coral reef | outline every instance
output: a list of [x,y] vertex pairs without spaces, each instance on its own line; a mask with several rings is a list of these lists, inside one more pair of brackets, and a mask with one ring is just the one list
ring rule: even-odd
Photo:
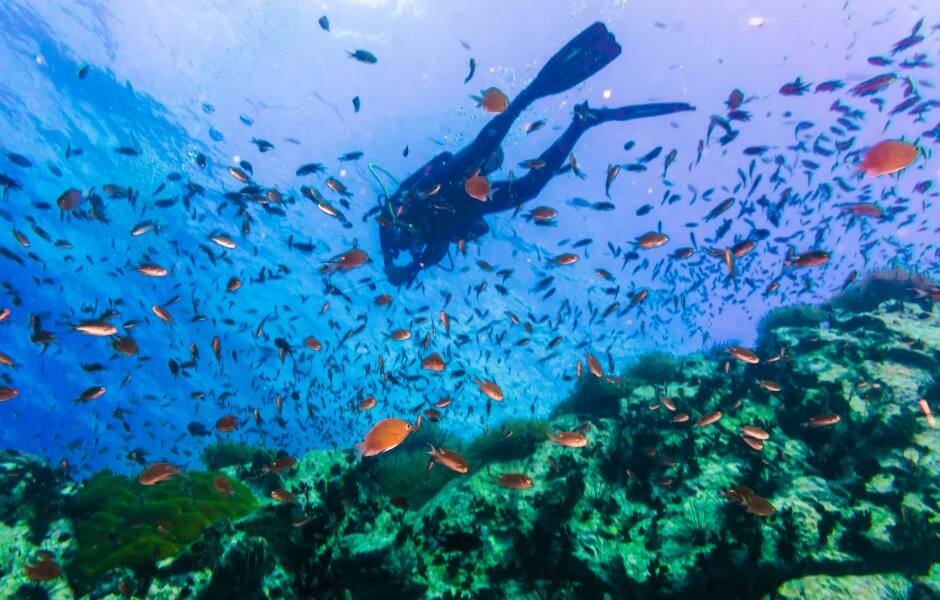
[[270,462],[274,458],[273,454],[264,450],[241,442],[220,439],[207,445],[200,451],[200,459],[209,471],[217,471],[229,467],[249,464],[255,462],[262,464]]
[[[839,305],[791,308],[764,320],[756,365],[734,359],[727,348],[681,357],[654,355],[641,358],[619,379],[586,378],[549,421],[513,420],[466,444],[437,426],[424,428],[389,453],[360,460],[352,450],[310,451],[290,469],[274,472],[256,469],[261,460],[254,450],[241,454],[236,464],[254,463],[231,499],[211,489],[211,474],[190,473],[148,488],[109,473],[98,473],[65,504],[76,539],[44,540],[61,558],[76,592],[102,596],[123,586],[149,598],[576,598],[727,598],[932,598],[940,591],[940,431],[930,427],[918,399],[940,409],[940,390],[933,377],[940,358],[940,318],[911,297],[906,284],[864,312]],[[428,443],[461,451],[472,467],[462,475],[441,466],[428,470]],[[586,430],[586,447],[567,447],[549,440],[547,432]],[[508,489],[496,484],[498,474],[522,472],[535,481],[530,489]],[[772,508],[757,515],[737,491],[764,497]],[[739,434],[744,424],[767,433],[759,450]],[[279,487],[293,494],[294,502],[277,501],[269,493]],[[0,534],[15,536],[28,530],[26,518]],[[9,502],[14,488],[5,484],[1,496]],[[46,479],[46,487],[67,485]]]

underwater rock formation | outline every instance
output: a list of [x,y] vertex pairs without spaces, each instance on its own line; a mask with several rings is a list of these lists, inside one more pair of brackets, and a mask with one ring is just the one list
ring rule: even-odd
[[[940,590],[940,429],[931,428],[917,400],[940,406],[934,372],[940,361],[940,315],[905,296],[889,298],[863,312],[838,306],[793,308],[765,320],[755,356],[734,348],[672,358],[654,354],[650,370],[637,363],[620,379],[587,378],[550,421],[512,421],[467,444],[429,425],[390,453],[359,460],[352,450],[311,451],[285,470],[228,469],[243,501],[238,511],[206,510],[197,500],[209,474],[187,473],[151,488],[154,494],[191,494],[193,504],[169,517],[175,538],[148,542],[148,548],[175,540],[178,546],[140,560],[115,560],[84,532],[117,502],[127,503],[121,511],[142,511],[140,485],[107,473],[98,474],[73,495],[70,482],[39,462],[19,457],[43,488],[29,493],[13,476],[3,479],[2,502],[17,508],[0,533],[28,555],[42,546],[60,558],[70,582],[96,586],[92,595],[119,594],[122,580],[130,594],[152,598],[502,598],[817,597],[856,598],[931,598]],[[5,597],[39,585],[54,595],[67,590],[64,579],[34,584],[23,576],[22,558],[11,560],[9,550],[3,558]],[[460,474],[439,465],[427,472],[427,443],[459,450],[469,461],[470,473]],[[585,447],[567,447],[550,441],[546,433],[581,429],[589,440]],[[530,489],[506,489],[495,480],[506,472],[522,472],[534,481]],[[82,563],[89,550],[100,555],[95,570]],[[125,524],[118,539],[144,536]],[[271,497],[276,488],[289,491],[294,501]],[[92,507],[82,498],[105,494]],[[52,515],[36,510],[36,504],[54,508]],[[212,506],[224,500],[212,489]],[[199,527],[183,536],[186,522]],[[31,521],[41,530],[27,535]]]

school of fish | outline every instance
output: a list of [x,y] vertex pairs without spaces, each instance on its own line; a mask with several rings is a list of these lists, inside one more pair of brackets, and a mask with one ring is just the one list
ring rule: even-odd
[[[280,450],[279,458],[264,473],[289,469],[306,449],[328,447],[355,448],[362,461],[395,451],[422,427],[459,427],[492,436],[508,414],[544,414],[552,400],[506,376],[521,364],[535,364],[547,387],[571,386],[587,376],[615,381],[626,360],[614,358],[622,347],[672,331],[705,347],[713,339],[707,325],[719,312],[759,297],[778,305],[848,288],[859,272],[834,282],[829,268],[846,260],[863,268],[936,261],[936,247],[905,241],[905,230],[936,235],[933,148],[940,143],[939,98],[928,76],[935,64],[921,49],[940,26],[920,21],[880,59],[868,62],[865,79],[810,82],[796,76],[775,90],[735,89],[698,125],[682,125],[681,136],[695,136],[697,151],[692,157],[649,140],[630,142],[607,164],[582,164],[573,154],[560,176],[581,177],[584,197],[560,201],[549,192],[517,215],[497,216],[521,239],[536,240],[542,227],[562,226],[562,208],[587,216],[565,225],[575,234],[550,251],[535,244],[520,246],[531,257],[529,274],[492,247],[492,236],[456,245],[454,261],[478,282],[460,290],[449,285],[446,272],[427,270],[410,290],[386,283],[373,239],[377,216],[368,173],[342,170],[365,157],[355,149],[335,159],[311,157],[289,182],[267,179],[263,161],[276,154],[281,141],[252,137],[256,158],[225,166],[201,151],[149,191],[133,177],[144,148],[110,147],[128,167],[108,181],[89,181],[78,174],[84,150],[66,143],[48,164],[5,147],[0,166],[0,215],[10,230],[0,245],[0,339],[29,339],[30,353],[0,346],[0,402],[26,413],[32,400],[63,414],[93,411],[97,438],[88,444],[55,431],[63,466],[82,472],[95,456],[135,470],[137,485],[157,485],[181,474],[212,436],[227,436]],[[71,398],[28,399],[19,365],[48,363],[48,370],[66,369],[75,389]],[[659,226],[631,239],[593,240],[591,222],[612,212],[630,219],[653,214]],[[741,158],[732,181],[703,188],[673,183],[720,155]],[[658,404],[673,414],[672,424],[698,431],[719,422],[723,412],[677,405],[664,394]],[[623,179],[652,169],[659,173],[658,204],[635,205],[622,194]],[[793,131],[791,145],[742,145],[765,120],[780,119]],[[721,493],[757,517],[772,516],[772,502],[741,485]],[[474,468],[458,451],[430,446],[427,464],[465,474]],[[511,98],[494,86],[473,97],[472,109],[491,115],[505,111]],[[827,123],[799,120],[800,100],[811,95],[832,99]],[[721,361],[731,378],[731,360],[750,365],[782,359],[732,344]],[[574,451],[592,444],[589,429],[549,433],[545,441]],[[493,484],[520,493],[539,484],[523,472],[492,473]],[[309,234],[278,236],[278,223],[290,213],[308,209]],[[77,290],[81,305],[34,302],[39,289]],[[491,184],[479,171],[463,183],[472,200],[487,203]],[[770,434],[758,425],[742,425],[740,441],[759,453]],[[31,194],[31,180],[39,173],[60,183],[55,200]],[[58,567],[46,556],[25,568],[32,580],[58,577]],[[382,69],[382,62],[368,50],[352,49],[347,55],[366,69]],[[83,237],[106,238],[113,252],[97,256],[84,252]],[[805,427],[839,427],[840,414],[817,414]],[[788,112],[761,118],[765,100],[786,100]],[[148,373],[163,371],[175,382],[171,389],[148,386]],[[184,402],[198,418],[179,420],[160,413]],[[354,236],[343,248],[320,239],[320,230]],[[681,222],[685,207],[707,205],[703,219]],[[536,136],[546,122],[517,123],[522,134]],[[270,498],[283,503],[297,502],[290,490],[275,489]],[[891,134],[894,122],[920,132],[912,138]],[[220,494],[232,494],[231,482],[222,476],[213,483]],[[268,310],[244,309],[246,297],[263,300]],[[781,391],[778,382],[754,381],[770,394]],[[940,300],[936,289],[917,289],[918,296]],[[931,408],[922,398],[918,405],[933,428]],[[593,281],[586,293],[572,271]],[[208,174],[222,165],[224,183]],[[279,261],[281,253],[299,257],[300,262]],[[298,282],[312,282],[321,290],[315,294]],[[188,231],[172,230],[182,218]],[[522,168],[542,168],[530,159]]]

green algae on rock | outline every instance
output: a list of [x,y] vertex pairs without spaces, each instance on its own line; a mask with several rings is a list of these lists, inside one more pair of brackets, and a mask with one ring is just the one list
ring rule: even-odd
[[212,480],[218,473],[202,472],[189,472],[153,486],[141,486],[134,480],[105,471],[97,472],[75,495],[70,513],[74,524],[77,550],[66,566],[66,573],[78,592],[87,590],[106,572],[115,568],[127,568],[138,571],[162,559],[173,557],[185,546],[195,541],[207,526],[220,519],[233,519],[245,516],[256,507],[257,502],[250,490],[240,482],[232,481],[233,494],[224,494],[215,489]]

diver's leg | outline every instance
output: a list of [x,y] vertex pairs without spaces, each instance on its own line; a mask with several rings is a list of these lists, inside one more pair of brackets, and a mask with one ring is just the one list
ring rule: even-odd
[[499,181],[492,184],[489,202],[480,203],[480,207],[485,214],[493,213],[511,209],[537,196],[564,164],[579,138],[589,128],[577,118],[553,144],[539,156],[538,160],[545,163],[542,168],[530,170],[528,174],[513,181]]
[[611,121],[622,121],[659,116],[686,111],[695,111],[694,107],[686,103],[655,103],[625,106],[617,108],[584,108],[579,116],[585,120],[588,126],[592,127],[601,123]]
[[457,154],[453,163],[461,166],[470,165],[481,166],[494,151],[499,147],[513,123],[530,104],[541,98],[568,90],[581,83],[615,59],[621,52],[621,48],[613,36],[602,23],[596,22],[571,40],[548,61],[535,78],[509,105],[505,111],[492,119],[470,145]]
[[610,108],[590,109],[586,102],[576,106],[574,120],[565,131],[538,159],[546,164],[543,168],[532,170],[525,176],[512,182],[502,181],[494,183],[491,188],[490,201],[480,206],[484,213],[492,213],[510,209],[536,197],[563,165],[581,135],[590,128],[608,121],[624,121],[668,114],[695,109],[686,103],[658,103]]

